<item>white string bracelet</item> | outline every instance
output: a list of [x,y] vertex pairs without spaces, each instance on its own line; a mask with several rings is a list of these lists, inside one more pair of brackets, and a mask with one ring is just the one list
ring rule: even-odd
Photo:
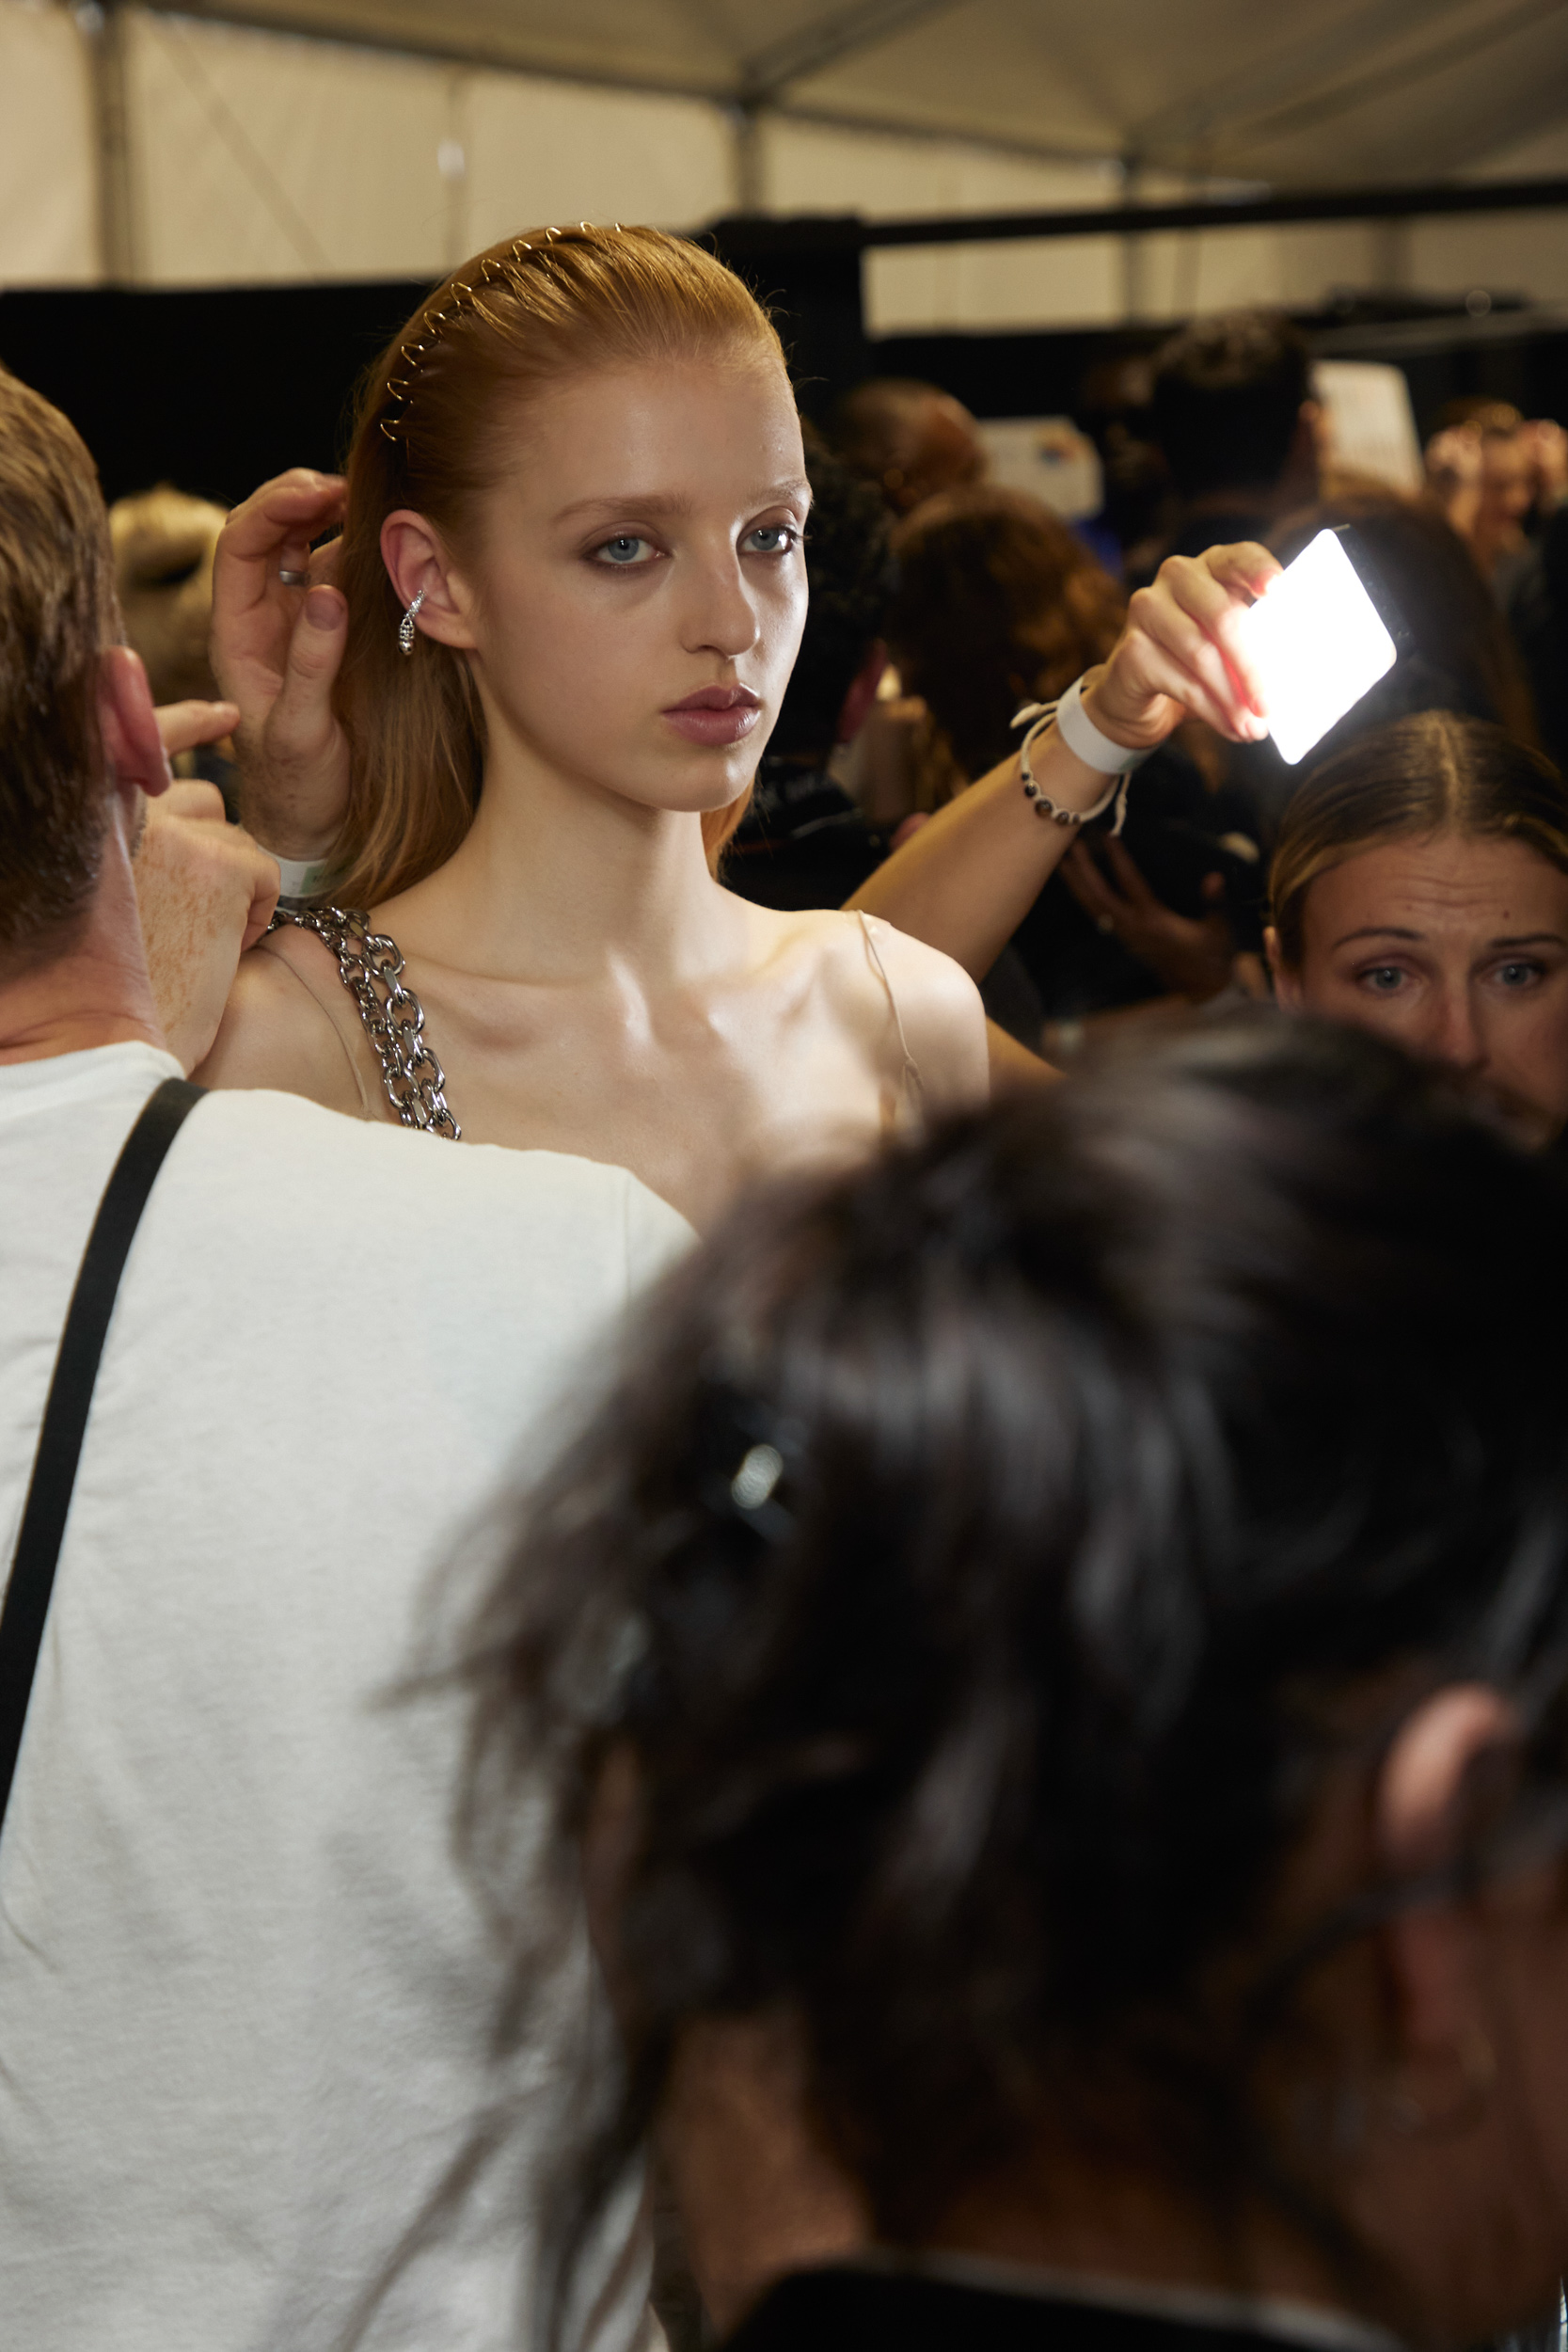
[[[1124,825],[1131,775],[1157,748],[1129,749],[1101,733],[1082,707],[1082,677],[1054,705],[1028,704],[1020,708],[1010,724],[1028,727],[1020,748],[1020,766],[1024,794],[1038,817],[1062,826],[1075,828],[1099,817],[1115,803],[1116,816],[1110,832],[1119,835]],[[1064,808],[1038,786],[1033,775],[1028,755],[1033,742],[1053,722],[1065,745],[1085,764],[1114,780],[1095,805],[1084,811]]]

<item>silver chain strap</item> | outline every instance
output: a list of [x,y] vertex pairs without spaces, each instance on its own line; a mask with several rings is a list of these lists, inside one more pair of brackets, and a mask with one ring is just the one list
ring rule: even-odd
[[368,1038],[381,1063],[387,1095],[402,1124],[457,1141],[462,1131],[447,1103],[443,1067],[424,1037],[424,1011],[416,993],[404,984],[404,961],[390,936],[371,932],[364,914],[329,906],[305,910],[278,908],[268,930],[289,923],[316,936],[336,955],[341,978],[356,1004]]

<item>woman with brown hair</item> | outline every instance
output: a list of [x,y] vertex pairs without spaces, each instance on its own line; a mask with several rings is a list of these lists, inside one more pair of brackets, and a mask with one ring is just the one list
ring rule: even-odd
[[[974,986],[946,960],[865,917],[752,907],[718,887],[709,862],[737,819],[794,662],[806,607],[801,542],[810,501],[795,405],[774,327],[741,282],[698,247],[649,229],[533,231],[467,262],[395,342],[368,379],[345,484],[301,474],[268,486],[231,521],[219,568],[215,649],[242,710],[253,830],[311,871],[284,877],[309,903],[244,962],[204,1081],[297,1091],[357,1117],[396,1118],[450,1137],[571,1152],[626,1166],[700,1223],[751,1173],[805,1155],[853,1153],[917,1112],[970,1102],[986,1089],[985,1029]],[[265,759],[299,685],[297,655],[329,671],[341,653],[335,702],[313,747],[314,809]],[[344,528],[337,573],[309,548],[341,505]],[[322,772],[337,776],[337,805],[320,808]]]
[[1267,951],[1281,1003],[1383,1034],[1416,1054],[1451,1065],[1530,1144],[1552,1142],[1568,1121],[1568,789],[1545,757],[1484,723],[1433,710],[1410,717],[1360,741],[1309,776],[1286,810],[1271,870]]
[[905,690],[926,701],[965,781],[979,776],[1008,755],[1012,716],[1022,703],[1053,701],[1087,669],[1107,657],[1122,629],[1125,596],[1065,523],[1036,499],[1007,488],[984,485],[942,493],[918,507],[900,527],[895,544],[901,572],[888,624],[889,642]]

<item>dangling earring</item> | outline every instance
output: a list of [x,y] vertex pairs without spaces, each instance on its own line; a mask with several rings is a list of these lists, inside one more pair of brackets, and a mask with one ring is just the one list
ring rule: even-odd
[[414,648],[417,618],[425,599],[426,590],[421,586],[417,592],[404,612],[399,627],[398,634],[402,651],[405,657],[411,656]]

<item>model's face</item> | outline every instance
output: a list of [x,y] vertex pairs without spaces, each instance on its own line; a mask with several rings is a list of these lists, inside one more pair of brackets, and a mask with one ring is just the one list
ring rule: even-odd
[[1411,1052],[1449,1064],[1499,1109],[1525,1141],[1544,1145],[1568,1123],[1568,877],[1520,842],[1443,835],[1373,845],[1315,879],[1307,894],[1301,968],[1275,974],[1282,1002],[1386,1035]]
[[495,742],[499,730],[559,773],[653,807],[691,811],[723,807],[747,787],[776,720],[800,641],[808,598],[801,544],[809,500],[797,410],[782,371],[761,359],[715,360],[586,375],[553,389],[519,411],[516,462],[483,503],[472,543],[458,559],[454,585],[466,602],[475,671]]

